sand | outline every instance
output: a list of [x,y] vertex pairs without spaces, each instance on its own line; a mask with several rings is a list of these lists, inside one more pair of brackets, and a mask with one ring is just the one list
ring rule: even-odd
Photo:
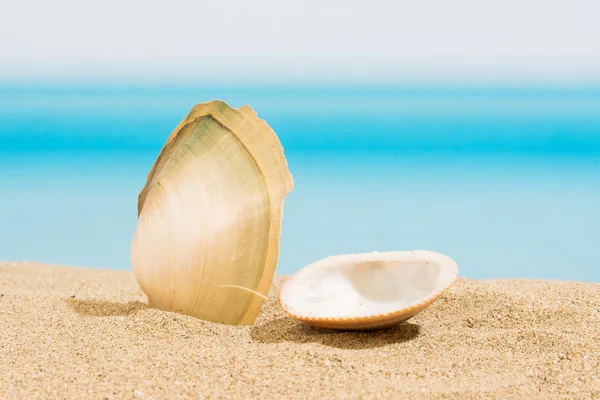
[[364,398],[539,398],[600,399],[600,284],[520,280],[475,281],[462,278],[435,304],[403,325],[388,330],[366,333],[340,333],[309,328],[284,316],[274,295],[286,277],[277,277],[260,317],[253,326],[228,326],[206,322],[190,317],[148,308],[131,272],[23,263],[0,263],[0,398],[172,399],[183,398],[343,399]]

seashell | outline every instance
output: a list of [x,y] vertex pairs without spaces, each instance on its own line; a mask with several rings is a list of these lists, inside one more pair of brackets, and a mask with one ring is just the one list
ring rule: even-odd
[[152,307],[194,316],[201,319],[220,323],[246,325],[253,323],[261,308],[272,282],[278,259],[283,203],[284,196],[293,189],[293,178],[288,170],[282,147],[275,133],[248,105],[234,110],[221,100],[197,105],[170,135],[153,166],[138,200],[138,220],[131,246],[131,261],[135,277]]
[[449,257],[439,253],[423,250],[353,254],[333,256],[317,261],[303,268],[284,283],[279,294],[279,302],[284,311],[290,316],[302,322],[316,327],[345,330],[369,330],[389,327],[405,321],[422,311],[436,300],[452,285],[458,274],[457,264]]

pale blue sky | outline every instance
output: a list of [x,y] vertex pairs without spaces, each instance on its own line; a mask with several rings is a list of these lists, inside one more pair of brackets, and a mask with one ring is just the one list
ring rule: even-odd
[[70,0],[2,0],[0,22],[0,80],[158,80],[235,81],[248,78],[261,81],[398,82],[455,82],[600,83],[600,0],[509,0],[397,1],[331,0],[205,1],[109,0],[94,2]]

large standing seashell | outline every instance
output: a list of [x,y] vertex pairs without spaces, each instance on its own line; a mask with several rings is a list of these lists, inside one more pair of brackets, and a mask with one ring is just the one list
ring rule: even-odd
[[328,257],[306,266],[284,283],[279,293],[279,303],[287,314],[307,324],[324,328],[351,330],[365,330],[389,327],[405,321],[423,310],[441,296],[455,280],[458,274],[458,267],[452,259],[442,254],[423,250],[415,251],[353,254]]
[[131,247],[131,261],[136,280],[148,297],[150,306],[197,317],[205,320],[230,324],[252,324],[260,310],[272,282],[278,259],[283,200],[293,187],[293,180],[287,166],[282,147],[275,133],[248,105],[234,110],[223,102],[214,101],[195,106],[169,137],[147,178],[147,182],[138,198],[138,221]]

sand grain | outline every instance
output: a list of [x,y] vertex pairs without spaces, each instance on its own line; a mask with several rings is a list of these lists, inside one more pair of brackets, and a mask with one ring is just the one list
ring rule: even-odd
[[251,327],[225,326],[148,308],[130,272],[56,266],[31,263],[0,263],[0,398],[84,398],[101,399],[144,398],[296,398],[300,399],[359,398],[600,398],[600,284],[522,280],[486,281],[459,280],[439,301],[407,323],[393,329],[368,333],[339,333],[309,328],[285,317],[274,297],[284,278],[278,276],[258,321]]

